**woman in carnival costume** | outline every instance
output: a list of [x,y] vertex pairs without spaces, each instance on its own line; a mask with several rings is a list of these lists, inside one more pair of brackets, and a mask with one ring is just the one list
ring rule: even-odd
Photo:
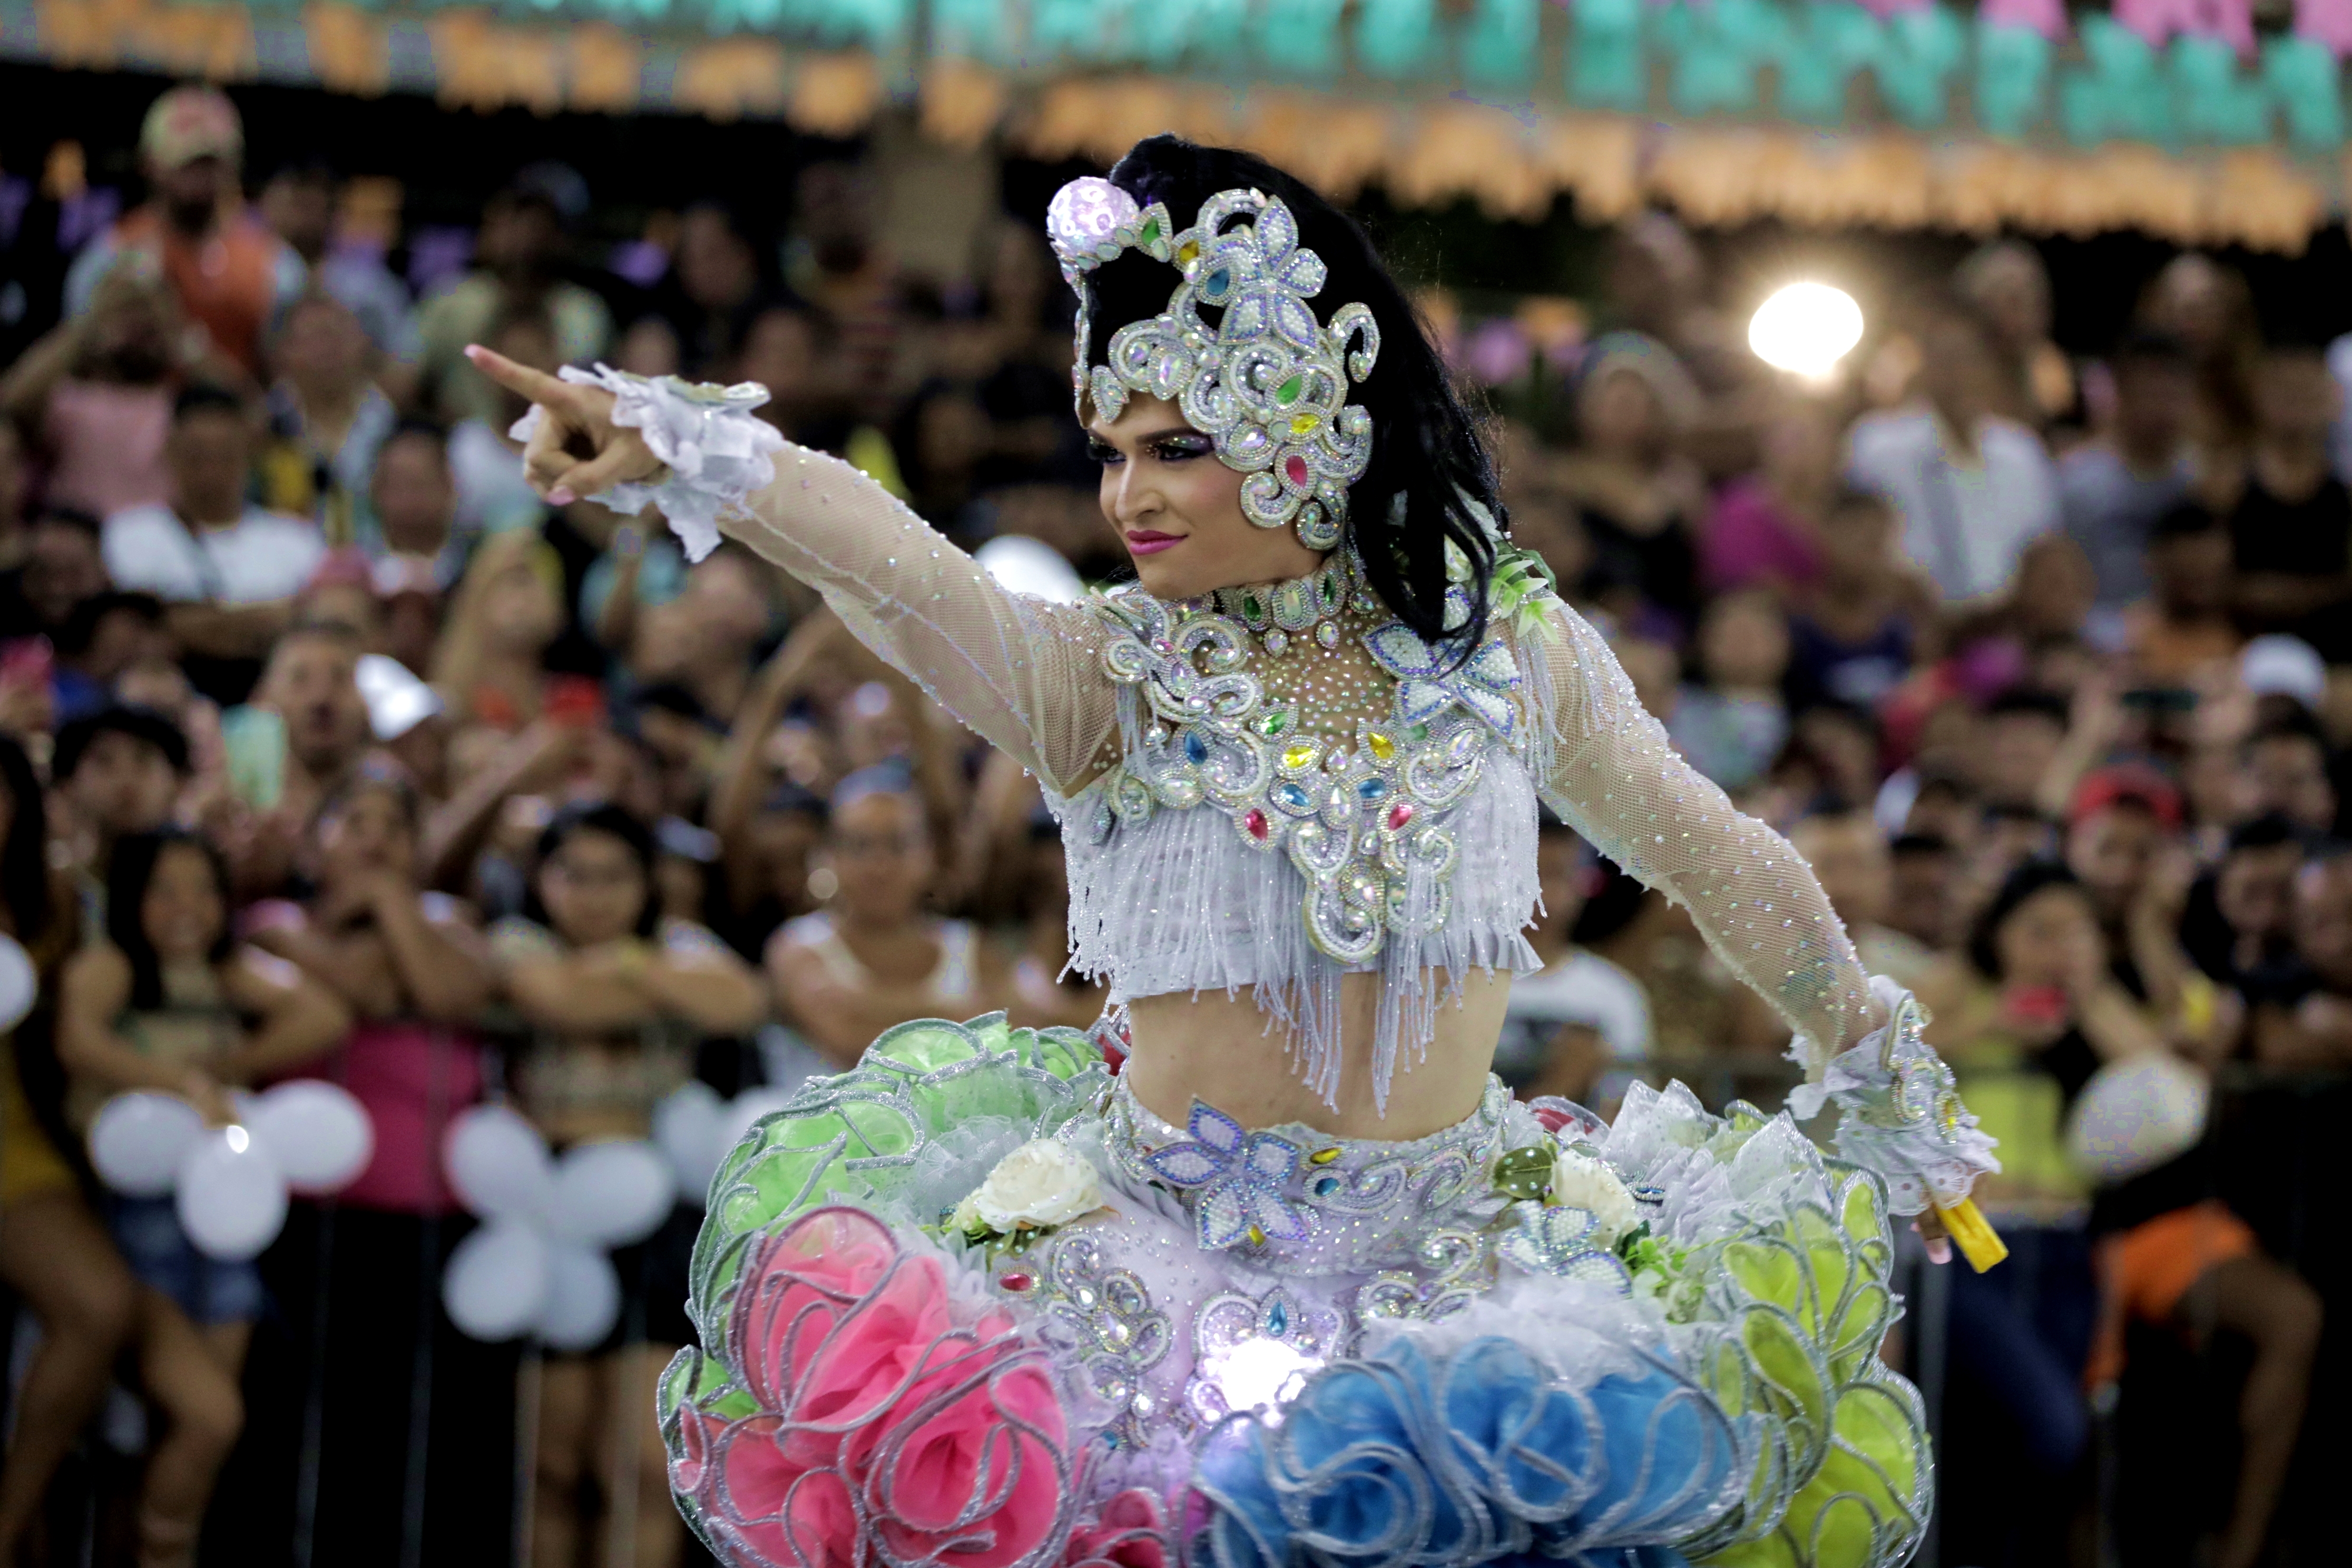
[[[787,444],[751,414],[766,394],[566,369],[557,381],[476,350],[482,369],[539,405],[518,432],[541,490],[663,512],[698,558],[725,529],[817,589],[858,636],[1041,779],[1067,843],[1076,965],[1111,982],[1120,1029],[1013,1031],[998,1017],[905,1024],[751,1131],[717,1173],[691,1275],[699,1342],[671,1365],[659,1396],[680,1508],[729,1564],[1464,1564],[1490,1563],[1890,1564],[1909,1557],[1927,1521],[1931,1478],[1916,1393],[1876,1359],[1892,1320],[1890,1216],[1919,1215],[1985,1262],[1999,1247],[1966,1200],[1991,1157],[1899,988],[1867,977],[1808,868],[1674,754],[1600,637],[1508,542],[1493,474],[1427,339],[1358,227],[1305,186],[1254,157],[1159,137],[1054,199],[1050,235],[1078,300],[1076,397],[1139,582],[1065,605],[1013,595],[846,464]],[[1636,1087],[1612,1125],[1563,1100],[1515,1103],[1487,1071],[1513,974],[1531,972],[1538,801],[1690,912],[1718,954],[1780,1009],[1807,1075],[1796,1109],[1841,1106],[1840,1159],[1825,1158],[1786,1118]]]

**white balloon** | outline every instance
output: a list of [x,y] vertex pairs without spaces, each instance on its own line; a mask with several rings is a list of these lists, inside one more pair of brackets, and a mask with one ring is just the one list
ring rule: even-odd
[[1051,603],[1076,603],[1085,596],[1084,584],[1067,559],[1051,546],[1033,537],[1020,534],[1002,534],[988,540],[974,553],[974,558],[1001,585],[1013,592],[1040,598]]
[[453,1252],[443,1282],[444,1305],[452,1321],[472,1339],[494,1342],[512,1339],[536,1327],[549,1297],[550,1249],[544,1238],[529,1225],[502,1220],[488,1223],[467,1237]]
[[241,1124],[204,1132],[188,1150],[176,1174],[176,1207],[181,1225],[198,1252],[221,1261],[245,1261],[263,1251],[278,1236],[287,1216],[289,1199],[285,1176],[261,1143]]
[[453,1121],[445,1142],[444,1166],[456,1194],[469,1211],[486,1218],[542,1222],[552,1196],[551,1163],[544,1139],[524,1118],[507,1107],[488,1105],[467,1109]]
[[13,938],[0,932],[0,1032],[14,1028],[31,1010],[37,998],[38,982],[36,969],[23,947]]
[[652,1118],[653,1139],[671,1165],[679,1199],[698,1207],[704,1204],[710,1181],[726,1149],[722,1140],[729,1115],[727,1104],[707,1082],[690,1080],[656,1105]]
[[2149,1171],[2194,1147],[2205,1133],[2211,1089],[2206,1074],[2168,1052],[2156,1051],[2124,1058],[2103,1066],[2086,1084],[2074,1107],[2067,1131],[2067,1149],[2077,1169],[2099,1184],[2119,1183]]
[[249,1119],[249,1126],[284,1173],[295,1193],[326,1196],[356,1181],[373,1156],[374,1141],[372,1119],[359,1100],[339,1085],[315,1079],[294,1079],[276,1086],[261,1096]]
[[605,1253],[588,1247],[558,1243],[549,1249],[548,1286],[538,1325],[541,1338],[551,1347],[562,1351],[584,1351],[596,1345],[610,1333],[621,1309],[621,1287],[616,1270]]
[[204,1132],[203,1118],[189,1102],[169,1094],[142,1090],[117,1095],[99,1108],[87,1138],[93,1167],[110,1188],[129,1197],[159,1197],[172,1193],[181,1164]]
[[669,1215],[675,1203],[676,1183],[668,1161],[647,1141],[632,1139],[587,1142],[570,1149],[555,1163],[551,1205],[547,1211],[549,1233],[555,1241],[605,1247],[630,1245],[650,1237]]

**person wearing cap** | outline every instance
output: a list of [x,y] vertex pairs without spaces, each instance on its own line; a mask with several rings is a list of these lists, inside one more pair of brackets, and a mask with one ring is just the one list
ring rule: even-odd
[[138,150],[152,195],[85,248],[68,274],[68,312],[78,315],[88,307],[100,279],[129,252],[151,256],[172,289],[183,314],[249,377],[262,374],[262,337],[278,309],[300,292],[306,278],[302,260],[263,225],[244,221],[238,175],[243,152],[242,122],[227,97],[208,86],[184,85],[168,89],[153,102],[142,124]]
[[421,400],[451,425],[468,419],[497,421],[503,405],[497,388],[466,363],[462,352],[468,342],[487,342],[496,323],[521,310],[543,312],[554,328],[558,363],[585,363],[604,353],[614,333],[611,314],[600,296],[561,275],[571,234],[588,213],[588,192],[578,174],[560,164],[530,165],[486,205],[477,243],[475,268],[419,307]]

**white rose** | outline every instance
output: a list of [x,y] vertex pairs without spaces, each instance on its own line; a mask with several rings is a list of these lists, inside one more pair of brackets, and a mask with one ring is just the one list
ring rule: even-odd
[[1051,1140],[1034,1140],[1016,1149],[1001,1161],[970,1200],[979,1218],[993,1230],[1008,1236],[1019,1228],[1063,1225],[1103,1205],[1098,1175],[1090,1163],[1063,1143]]
[[1552,1205],[1581,1208],[1593,1215],[1597,1226],[1590,1240],[1603,1250],[1611,1249],[1639,1223],[1636,1202],[1624,1184],[1608,1165],[1596,1158],[1563,1150],[1554,1163],[1549,1196]]
[[976,1194],[967,1194],[954,1208],[950,1215],[949,1228],[959,1233],[969,1233],[981,1228],[982,1224],[975,1200]]

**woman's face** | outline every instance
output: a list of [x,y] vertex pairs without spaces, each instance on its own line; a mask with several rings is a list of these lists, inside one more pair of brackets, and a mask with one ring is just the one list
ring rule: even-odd
[[1096,419],[1088,427],[1091,451],[1102,466],[1099,497],[1102,512],[1123,540],[1145,590],[1161,599],[1194,597],[1218,588],[1304,576],[1319,566],[1323,555],[1302,545],[1291,527],[1257,528],[1240,509],[1243,476],[1218,458],[1212,438],[1189,426],[1175,405],[1149,395],[1132,395],[1117,422]]
[[592,828],[572,832],[541,868],[538,879],[539,892],[554,931],[571,947],[588,948],[633,935],[649,893],[646,873],[630,847],[618,837]]
[[394,789],[378,786],[358,789],[322,819],[320,828],[320,880],[329,888],[346,885],[357,876],[387,871],[406,879],[414,874],[415,839],[414,828]]
[[2021,902],[2000,924],[1994,940],[2005,985],[2015,988],[2063,986],[2103,960],[2103,941],[2088,899],[2080,888],[2061,884],[2044,888]]
[[176,842],[166,847],[158,857],[141,907],[142,925],[159,959],[165,963],[204,961],[225,929],[226,909],[209,858],[194,845]]
[[934,877],[936,865],[919,803],[911,795],[878,793],[857,797],[833,816],[824,856],[838,882],[835,901],[847,916],[862,924],[877,926],[904,923],[915,918]]

